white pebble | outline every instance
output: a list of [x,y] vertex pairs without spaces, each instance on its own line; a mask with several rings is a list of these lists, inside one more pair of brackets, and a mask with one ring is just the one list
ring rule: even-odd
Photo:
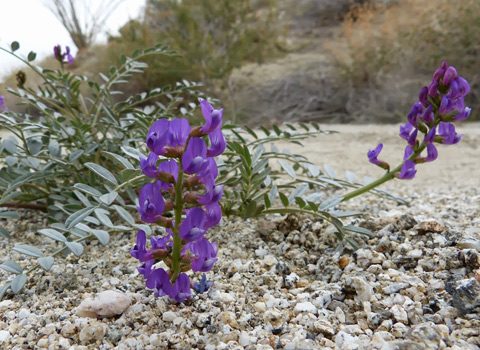
[[19,311],[18,316],[18,318],[21,320],[29,317],[30,315],[30,311],[24,308],[23,308]]
[[297,303],[294,308],[294,311],[297,315],[298,314],[302,312],[308,312],[316,315],[317,309],[311,302],[303,302],[301,303]]
[[10,337],[10,333],[7,331],[2,331],[4,330],[0,331],[0,344],[3,343],[5,343]]
[[82,301],[82,302],[77,308],[76,315],[83,317],[110,317],[121,314],[131,305],[131,301],[130,297],[122,293],[112,290],[104,291],[98,294],[93,298],[88,298]]
[[162,320],[166,322],[173,322],[177,317],[176,313],[171,311],[165,311],[162,316]]

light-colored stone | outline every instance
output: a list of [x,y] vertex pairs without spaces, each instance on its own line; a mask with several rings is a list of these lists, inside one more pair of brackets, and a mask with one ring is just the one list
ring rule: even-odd
[[78,316],[85,317],[110,317],[121,314],[131,305],[131,298],[127,295],[117,291],[109,290],[98,293],[94,298],[88,298],[82,301],[82,302],[77,308],[76,312]]

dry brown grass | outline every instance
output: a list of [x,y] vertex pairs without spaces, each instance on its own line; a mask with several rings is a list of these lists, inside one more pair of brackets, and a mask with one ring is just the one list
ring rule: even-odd
[[[338,36],[326,44],[326,49],[331,53],[338,73],[341,77],[346,89],[350,89],[349,95],[353,110],[361,113],[375,109],[381,106],[367,106],[369,99],[375,104],[380,100],[364,94],[382,90],[380,101],[383,105],[396,105],[403,109],[404,98],[403,92],[398,90],[399,86],[410,87],[416,90],[408,91],[411,100],[422,85],[427,84],[432,72],[445,59],[457,68],[461,74],[467,78],[474,87],[479,81],[480,53],[480,0],[461,0],[457,1],[443,0],[399,0],[386,5],[368,3],[354,6],[344,19]],[[474,105],[480,106],[480,97],[474,92],[468,102]],[[393,103],[385,103],[385,99],[389,100]]]

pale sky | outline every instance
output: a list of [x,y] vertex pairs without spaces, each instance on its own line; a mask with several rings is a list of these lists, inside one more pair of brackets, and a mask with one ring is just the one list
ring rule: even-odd
[[[35,51],[39,59],[53,54],[53,47],[59,43],[63,48],[67,45],[76,52],[75,46],[71,40],[67,32],[56,18],[44,4],[46,0],[0,0],[0,46],[9,49],[10,42],[17,41],[20,43],[20,50],[16,52],[26,56],[30,51]],[[106,30],[113,34],[117,33],[119,28],[125,24],[129,19],[137,18],[141,10],[145,4],[145,0],[124,0],[109,18],[106,25]],[[12,71],[22,67],[22,63],[8,54],[0,51],[0,80]],[[106,40],[106,35],[99,35],[97,40],[101,42]],[[97,2],[103,1],[101,0],[94,0]]]

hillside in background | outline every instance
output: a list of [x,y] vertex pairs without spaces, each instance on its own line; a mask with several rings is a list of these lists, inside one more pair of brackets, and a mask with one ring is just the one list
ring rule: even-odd
[[[108,43],[79,54],[74,65],[68,68],[76,73],[94,77],[120,62],[120,55],[161,43],[169,45],[184,57],[177,59],[158,57],[146,60],[150,67],[147,74],[135,77],[134,83],[122,87],[124,93],[135,94],[184,79],[203,82],[205,94],[219,99],[228,112],[228,117],[238,123],[257,124],[296,120],[330,122],[397,122],[402,120],[415,100],[421,87],[429,82],[431,72],[445,59],[469,80],[473,92],[466,103],[474,108],[473,119],[480,100],[478,93],[480,58],[476,33],[480,32],[480,2],[476,0],[463,0],[453,5],[447,0],[426,3],[421,0],[373,1],[324,0],[201,0],[185,0],[180,2],[173,0],[148,0],[143,17],[125,24],[119,36],[110,38]],[[7,104],[11,110],[15,102],[1,86],[0,93],[6,95]],[[28,84],[39,84],[26,69]],[[56,66],[52,59],[38,65],[51,68]],[[17,84],[13,75],[4,85],[12,87]]]

